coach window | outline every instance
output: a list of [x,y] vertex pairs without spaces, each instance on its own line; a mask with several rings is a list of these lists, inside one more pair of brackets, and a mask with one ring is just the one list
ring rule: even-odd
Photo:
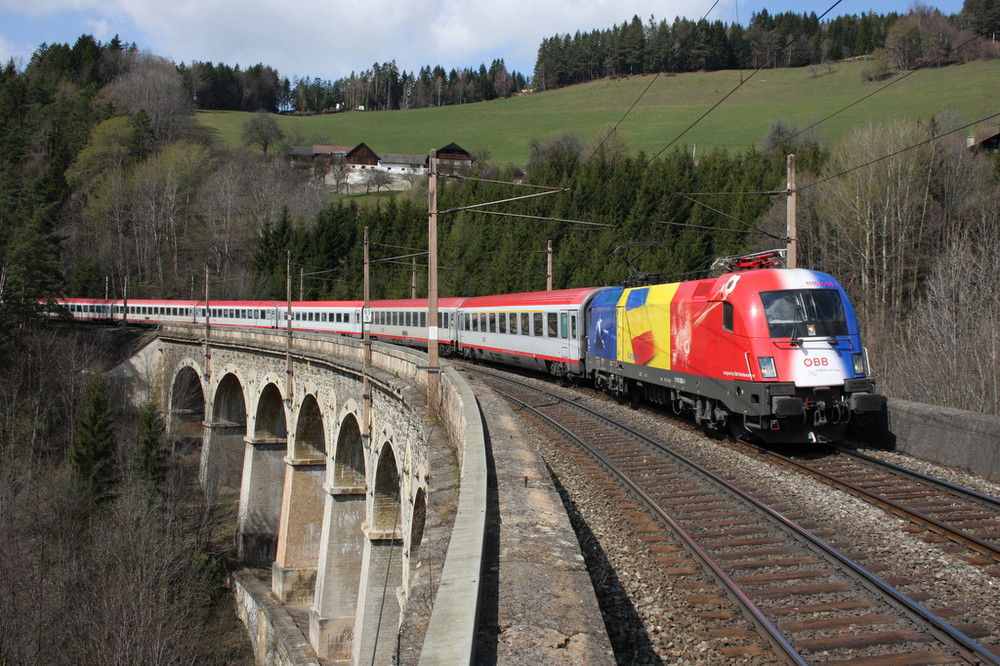
[[498,324],[498,332],[504,335],[507,331],[507,313],[499,313],[498,316],[499,317]]
[[420,315],[420,320],[419,327],[424,328],[428,327],[427,326],[427,313],[425,312],[421,312]]
[[478,313],[473,313],[471,316],[472,327],[471,331],[478,331],[479,327],[480,317]]
[[492,312],[488,314],[489,332],[493,333],[497,333],[497,314]]
[[532,335],[536,337],[541,337],[544,335],[543,324],[543,313],[532,313],[532,318],[533,330]]
[[547,337],[555,338],[558,334],[557,321],[557,317],[556,313],[546,313],[547,325]]
[[560,337],[564,339],[568,338],[568,318],[566,313],[560,313]]
[[728,302],[723,302],[722,309],[723,327],[725,331],[732,332],[734,331],[734,308],[732,304]]

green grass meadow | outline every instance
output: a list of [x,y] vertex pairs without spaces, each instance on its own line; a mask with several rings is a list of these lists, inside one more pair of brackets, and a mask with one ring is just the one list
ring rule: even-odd
[[[893,117],[928,119],[942,111],[952,111],[964,124],[1000,112],[1000,59],[918,71],[883,82],[863,82],[861,73],[867,62],[840,63],[826,67],[697,73],[608,79],[548,92],[483,103],[403,111],[341,113],[303,117],[281,116],[277,120],[287,135],[328,136],[330,144],[352,146],[364,142],[377,153],[423,154],[453,142],[474,153],[486,149],[492,162],[525,164],[534,139],[543,141],[572,132],[591,145],[610,127],[621,121],[617,132],[630,148],[653,156],[672,142],[690,148],[696,144],[700,153],[717,148],[740,151],[761,141],[775,120],[783,120],[802,129],[854,103],[852,107],[821,123],[815,130],[822,136],[835,141],[855,127]],[[214,131],[226,145],[239,145],[241,128],[251,114],[239,112],[199,112],[197,121]],[[746,82],[684,135],[680,135],[742,82]],[[649,89],[624,121],[622,117],[648,85]],[[889,83],[893,84],[864,101],[856,102]],[[995,117],[988,125],[995,132],[1000,122]]]

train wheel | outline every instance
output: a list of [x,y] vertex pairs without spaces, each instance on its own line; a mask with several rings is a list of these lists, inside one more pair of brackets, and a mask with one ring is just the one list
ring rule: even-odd
[[739,414],[730,413],[726,419],[728,426],[730,436],[735,440],[740,439],[747,431],[745,427],[743,415]]
[[630,383],[628,391],[629,405],[632,410],[637,410],[641,401],[642,393],[641,387],[634,383]]

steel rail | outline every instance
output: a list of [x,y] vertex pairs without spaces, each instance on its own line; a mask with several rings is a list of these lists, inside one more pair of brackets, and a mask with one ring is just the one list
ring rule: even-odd
[[913,477],[925,482],[938,486],[991,508],[1000,511],[1000,498],[995,497],[912,469],[853,450],[841,447],[835,447],[838,452],[847,456],[856,458],[877,467],[884,467],[903,475]]
[[758,628],[763,637],[770,643],[779,657],[783,658],[786,663],[804,666],[808,664],[774,625],[746,595],[743,591],[701,547],[695,542],[693,538],[646,493],[601,453],[567,428],[534,406],[515,396],[498,389],[494,388],[500,395],[521,405],[563,432],[568,437],[584,448],[637,497],[662,521],[667,525],[688,551],[716,580],[733,602],[737,604]]
[[[827,558],[851,571],[864,586],[894,602],[913,619],[924,624],[943,642],[952,642],[967,658],[977,659],[986,664],[1000,666],[1000,658],[876,575],[847,557],[807,530],[797,525],[773,509],[717,475],[653,439],[592,409],[549,392],[545,392],[546,396],[589,414],[596,419],[610,423],[703,475],[772,518],[781,526],[806,540]],[[519,381],[476,368],[478,373],[540,393],[541,390]],[[514,399],[537,413],[542,414],[519,399]],[[555,423],[549,417],[545,416],[546,420]],[[557,427],[568,433],[561,425]],[[604,464],[614,465],[609,461]],[[580,439],[571,434],[574,439]]]
[[977,552],[1000,562],[1000,545],[986,541],[895,500],[883,496],[852,483],[838,478],[803,462],[795,460],[774,452],[763,449],[758,449],[764,457],[776,460],[783,464],[799,470],[827,484],[886,509],[899,516],[907,519],[955,542],[964,545]]

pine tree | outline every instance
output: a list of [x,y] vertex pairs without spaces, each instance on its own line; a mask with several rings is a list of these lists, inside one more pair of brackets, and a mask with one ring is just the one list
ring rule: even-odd
[[85,393],[85,406],[77,422],[72,443],[69,451],[70,465],[80,482],[90,493],[92,498],[97,501],[106,500],[114,480],[113,449],[113,435],[109,405],[105,380],[103,374],[96,372],[89,379]]
[[166,468],[166,452],[164,446],[164,424],[155,401],[150,399],[143,404],[139,416],[139,467],[138,472],[141,479],[155,484],[163,479]]

